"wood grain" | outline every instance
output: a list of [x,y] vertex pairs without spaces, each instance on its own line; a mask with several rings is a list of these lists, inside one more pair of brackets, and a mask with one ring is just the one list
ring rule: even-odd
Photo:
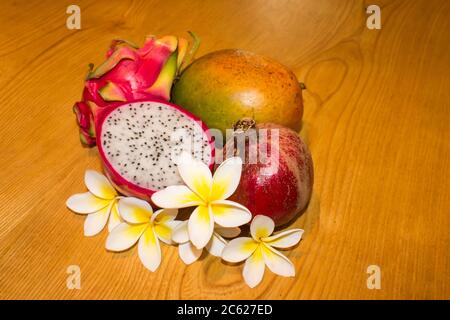
[[[102,299],[107,298],[182,299],[355,299],[450,299],[450,33],[450,2],[445,0],[387,1],[339,1],[335,0],[269,1],[78,1],[82,11],[82,30],[68,30],[65,25],[66,9],[74,1],[0,1],[0,95],[2,99],[0,116],[0,298]],[[290,67],[306,85],[304,126],[301,133],[308,141],[314,158],[316,179],[313,198],[307,212],[293,224],[306,230],[305,238],[297,248],[287,254],[296,266],[296,278],[285,279],[266,272],[263,283],[255,289],[248,289],[241,279],[241,267],[226,266],[218,259],[208,256],[188,267],[180,261],[175,247],[164,247],[162,267],[155,273],[148,272],[140,263],[135,249],[121,254],[111,254],[104,249],[105,233],[92,238],[83,237],[83,218],[72,213],[64,205],[70,195],[84,190],[82,178],[86,168],[101,169],[94,150],[80,148],[71,106],[80,96],[87,63],[100,63],[111,39],[119,37],[141,42],[147,33],[184,35],[186,30],[195,30],[203,40],[199,55],[221,48],[239,47],[273,57]],[[373,2],[382,6],[382,30],[367,30],[365,7]],[[66,289],[67,267],[73,264],[81,267],[81,290]],[[368,265],[381,266],[381,290],[369,290],[366,285]]]

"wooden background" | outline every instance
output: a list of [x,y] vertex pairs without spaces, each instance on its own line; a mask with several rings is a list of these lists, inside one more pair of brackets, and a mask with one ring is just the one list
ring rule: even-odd
[[[0,117],[0,298],[87,298],[202,299],[206,298],[325,299],[413,299],[450,298],[450,2],[445,0],[381,1],[300,0],[190,1],[17,1],[5,0],[0,2],[0,95],[2,99]],[[273,57],[290,67],[306,85],[304,127],[301,134],[307,138],[314,158],[316,180],[309,210],[293,224],[306,230],[305,239],[288,256],[295,263],[297,275],[294,279],[277,277],[267,271],[261,286],[250,290],[241,279],[241,267],[225,266],[218,258],[208,257],[188,267],[179,260],[176,247],[164,247],[162,267],[155,273],[147,272],[138,259],[136,249],[120,254],[109,253],[104,248],[106,232],[93,238],[83,238],[83,217],[71,213],[65,206],[65,200],[72,194],[84,191],[83,174],[87,168],[100,169],[95,150],[81,149],[71,108],[81,94],[83,79],[89,62],[100,63],[111,38],[122,37],[141,43],[147,33],[185,35],[186,30],[194,30],[203,40],[199,55],[221,48],[238,47]],[[376,3],[382,7],[382,30],[366,29],[365,6]],[[77,3],[81,6],[82,30],[66,29],[66,6]],[[81,267],[81,290],[66,289],[67,267],[73,264]],[[381,290],[369,290],[366,285],[368,265],[378,265],[381,269]]]

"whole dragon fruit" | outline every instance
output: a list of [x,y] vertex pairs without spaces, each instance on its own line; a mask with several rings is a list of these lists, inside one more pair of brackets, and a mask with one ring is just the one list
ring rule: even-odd
[[124,102],[147,99],[169,100],[172,83],[182,65],[191,60],[198,46],[198,40],[194,34],[190,33],[194,41],[190,51],[187,56],[188,40],[171,36],[167,36],[157,39],[153,36],[149,36],[141,48],[125,40],[114,40],[107,53],[107,60],[96,68],[91,64],[86,80],[81,101],[75,103],[73,108],[79,127],[81,141],[83,145],[91,147],[96,144],[95,126],[98,113],[101,109],[113,107]]

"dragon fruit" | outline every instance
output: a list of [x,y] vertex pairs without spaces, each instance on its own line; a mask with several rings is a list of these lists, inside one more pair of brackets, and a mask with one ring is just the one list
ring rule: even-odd
[[107,176],[117,189],[123,194],[138,197],[148,201],[154,192],[171,185],[179,185],[183,183],[176,167],[176,161],[183,151],[191,153],[193,157],[202,161],[212,168],[215,155],[214,142],[206,126],[196,117],[176,105],[160,100],[143,100],[118,104],[110,108],[104,108],[99,112],[96,124],[97,139],[97,146]]
[[80,139],[83,145],[93,147],[96,142],[95,125],[98,113],[105,108],[109,108],[124,102],[142,99],[152,99],[169,100],[172,83],[178,72],[193,56],[198,46],[198,40],[194,34],[190,33],[194,40],[191,50],[187,54],[188,40],[171,36],[167,36],[157,39],[153,36],[149,36],[141,48],[125,40],[114,40],[106,55],[108,59],[96,68],[90,64],[82,97],[82,101],[75,103],[73,110],[76,115],[80,133]]

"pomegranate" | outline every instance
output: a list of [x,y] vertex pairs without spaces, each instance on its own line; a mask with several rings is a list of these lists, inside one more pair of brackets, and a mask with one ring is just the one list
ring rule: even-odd
[[291,220],[306,207],[311,196],[313,184],[313,164],[311,155],[306,145],[295,131],[283,126],[271,123],[264,123],[256,124],[252,119],[242,119],[235,126],[234,137],[228,140],[224,148],[224,157],[240,156],[244,163],[240,182],[236,191],[230,199],[244,205],[251,211],[253,216],[264,215],[271,217],[277,226],[287,223]]

